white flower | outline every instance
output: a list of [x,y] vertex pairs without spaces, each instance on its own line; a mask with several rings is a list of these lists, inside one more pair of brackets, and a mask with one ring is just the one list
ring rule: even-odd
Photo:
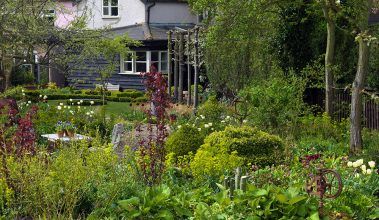
[[28,104],[31,104],[31,101],[28,101]]
[[25,96],[25,93],[22,93],[23,96]]
[[349,161],[347,164],[348,167],[352,167],[353,166],[353,162]]
[[73,115],[74,115],[74,113],[71,109],[69,112]]
[[67,108],[67,106],[62,106],[65,108]]
[[259,205],[255,208],[260,209],[262,207]]
[[198,131],[201,131],[201,128],[198,128]]
[[203,119],[205,119],[205,116],[201,115],[199,116]]
[[63,108],[61,106],[57,106],[57,109],[60,110]]
[[80,103],[83,103],[83,100],[80,100]]
[[230,116],[226,116],[226,120],[229,120],[230,118]]
[[94,101],[90,101],[90,104],[93,105],[94,103]]
[[357,166],[361,166],[364,162],[363,159],[361,159],[357,160],[357,161],[359,165]]
[[80,109],[80,106],[78,106],[78,109]]
[[63,106],[63,103],[60,103],[60,106]]
[[40,94],[39,97],[42,98],[42,94]]
[[42,98],[44,99],[47,99],[48,97],[46,95]]
[[79,105],[82,103],[78,102],[76,103]]
[[69,109],[72,107],[68,106],[66,107]]
[[243,123],[247,123],[248,122],[245,118],[245,120],[243,120]]
[[212,131],[214,131],[214,128],[211,128]]
[[354,164],[352,164],[354,168],[360,167],[359,166],[359,165],[356,160],[355,162],[352,163]]
[[94,111],[90,111],[91,114],[94,114]]
[[370,168],[374,168],[375,166],[375,161],[369,161],[368,164]]
[[225,123],[225,120],[222,120],[221,123]]
[[372,174],[372,170],[371,169],[367,169],[366,172],[367,175],[371,175]]
[[361,167],[362,171],[366,171],[366,165],[362,165]]
[[183,126],[180,125],[178,125],[178,129],[179,129]]
[[365,170],[362,170],[362,174],[366,174],[367,172],[366,168]]
[[26,104],[26,106],[29,106],[29,104]]
[[26,90],[22,89],[22,93],[26,92],[24,91]]
[[214,123],[208,123],[208,124],[210,128],[213,124]]
[[204,125],[205,128],[209,128],[209,125],[207,124]]
[[195,124],[192,124],[192,127],[195,127]]
[[86,115],[90,115],[90,112],[86,112]]
[[74,101],[72,100],[74,99],[69,99],[70,102]]

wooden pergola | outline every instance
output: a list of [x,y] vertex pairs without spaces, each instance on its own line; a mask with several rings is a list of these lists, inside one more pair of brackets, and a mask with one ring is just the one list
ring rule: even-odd
[[[185,68],[187,68],[187,85],[188,89],[187,104],[188,106],[192,106],[196,109],[198,107],[199,101],[198,89],[199,83],[199,70],[200,64],[199,59],[200,55],[199,48],[199,35],[200,27],[197,26],[192,29],[187,30],[179,29],[172,30],[168,31],[168,92],[174,101],[178,103],[183,103],[183,99],[184,77]],[[191,89],[192,83],[193,81],[194,88],[193,95]],[[192,70],[194,71],[194,76],[192,80]],[[174,91],[172,91],[171,85],[175,86],[174,87]]]

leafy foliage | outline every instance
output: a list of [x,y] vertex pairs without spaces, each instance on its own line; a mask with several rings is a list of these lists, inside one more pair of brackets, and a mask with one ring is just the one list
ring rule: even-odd
[[198,130],[197,128],[191,126],[185,125],[181,127],[176,131],[169,136],[166,142],[166,148],[167,152],[172,152],[177,156],[182,156],[186,155],[190,152],[195,153],[199,147],[203,144],[204,138]]

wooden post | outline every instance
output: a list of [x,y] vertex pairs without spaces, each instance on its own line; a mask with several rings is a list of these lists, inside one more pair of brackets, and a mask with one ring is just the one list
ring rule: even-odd
[[225,177],[224,180],[224,184],[223,184],[226,189],[230,188],[229,187],[229,177]]
[[245,192],[247,187],[247,182],[248,176],[242,176],[240,182],[240,189]]
[[171,83],[172,79],[171,73],[172,75],[172,55],[171,57],[172,49],[172,31],[168,31],[168,51],[167,56],[168,62],[168,72],[167,70],[168,76],[168,92],[170,98],[172,93],[171,88]]
[[178,34],[176,31],[174,37],[175,41],[174,56],[174,95],[175,103],[178,99],[178,55],[179,45],[178,38]]
[[191,38],[191,34],[190,30],[188,30],[187,35],[187,65],[188,83],[187,82],[188,89],[187,106],[190,106],[192,102],[191,87],[192,83],[191,76],[191,51],[190,46]]
[[197,109],[198,105],[198,91],[199,77],[198,68],[199,64],[198,55],[198,46],[199,30],[197,26],[195,29],[195,37],[194,46],[195,50],[194,57],[194,106],[195,110]]
[[184,54],[184,34],[185,33],[181,32],[179,34],[179,88],[178,101],[180,104],[183,100],[183,84],[184,60],[183,56]]
[[241,173],[241,169],[239,166],[236,170],[235,177],[235,189],[240,189],[240,183]]

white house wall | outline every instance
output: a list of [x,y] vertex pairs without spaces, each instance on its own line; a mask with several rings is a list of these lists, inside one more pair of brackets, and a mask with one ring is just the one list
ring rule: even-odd
[[156,3],[156,5],[155,6],[151,8],[150,17],[150,23],[165,23],[186,24],[191,23],[195,24],[197,21],[197,16],[191,12],[191,10],[188,5],[189,4],[183,3]]
[[93,29],[105,27],[110,26],[113,28],[122,27],[144,22],[145,20],[145,5],[141,1],[131,0],[119,0],[119,16],[115,18],[104,18],[102,14],[102,6],[103,0],[84,0],[79,4],[80,11],[85,12],[88,16],[88,27]]

